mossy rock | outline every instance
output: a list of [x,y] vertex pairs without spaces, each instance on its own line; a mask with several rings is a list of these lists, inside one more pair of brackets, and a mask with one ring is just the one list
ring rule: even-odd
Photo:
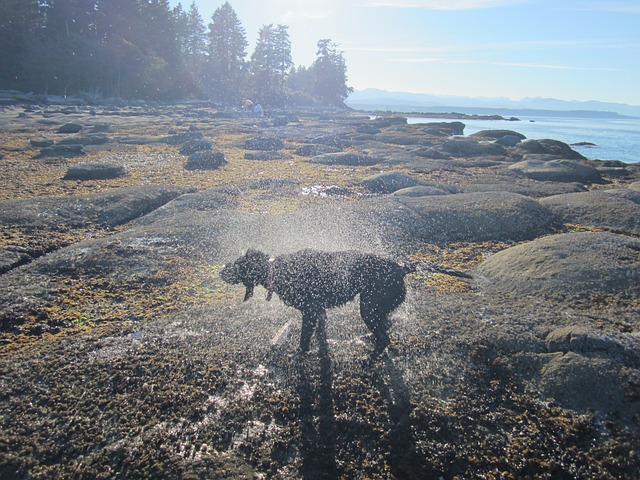
[[212,170],[220,168],[227,163],[223,152],[208,150],[200,150],[190,155],[185,166],[185,169],[190,170]]
[[62,180],[77,180],[81,181],[94,180],[103,180],[117,178],[127,175],[125,169],[123,166],[105,164],[85,164],[83,165],[70,166]]
[[284,145],[283,141],[278,138],[274,137],[258,137],[254,138],[248,139],[244,142],[244,148],[248,150],[256,150],[275,151],[283,149]]
[[377,174],[363,179],[360,183],[366,187],[372,192],[386,194],[394,192],[401,189],[418,186],[421,182],[416,178],[402,172],[384,172],[386,173]]
[[633,237],[608,233],[580,232],[543,237],[530,242],[515,246],[495,254],[485,260],[478,268],[478,273],[486,277],[491,287],[516,292],[523,295],[571,295],[600,293],[613,294],[638,292],[640,288],[640,240]]

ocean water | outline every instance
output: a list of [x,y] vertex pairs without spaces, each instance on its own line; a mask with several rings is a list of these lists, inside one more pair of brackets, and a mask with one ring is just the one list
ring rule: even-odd
[[[608,160],[618,160],[628,163],[640,163],[640,118],[624,118],[620,119],[528,116],[529,117],[518,117],[521,121],[495,120],[483,120],[465,119],[461,120],[466,126],[463,134],[468,135],[481,130],[496,129],[506,129],[518,132],[524,135],[529,139],[554,139],[570,144],[589,142],[596,146],[574,146],[573,148],[589,159]],[[449,122],[454,120],[448,119],[409,117],[407,122],[411,124],[437,122]]]

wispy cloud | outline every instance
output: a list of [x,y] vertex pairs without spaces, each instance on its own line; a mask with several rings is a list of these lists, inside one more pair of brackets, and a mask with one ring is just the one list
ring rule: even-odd
[[368,0],[367,5],[371,7],[402,8],[415,8],[431,10],[448,10],[453,11],[492,8],[515,4],[526,3],[530,0]]
[[594,12],[611,13],[634,14],[640,14],[640,4],[637,0],[629,1],[610,1],[612,0],[606,2],[602,1],[595,2],[591,1],[581,2],[575,5],[569,6],[562,6],[561,9],[569,11],[585,11]]
[[488,62],[493,65],[513,67],[537,69],[564,70],[572,71],[609,72],[618,72],[622,70],[616,68],[602,67],[580,67],[568,65],[548,64],[543,64],[519,62]]
[[365,47],[351,46],[345,47],[345,51],[380,53],[399,53],[412,54],[446,52],[452,53],[457,52],[461,53],[468,52],[489,51],[493,52],[497,51],[563,49],[635,49],[640,48],[640,42],[619,41],[591,38],[592,39],[558,40],[538,40],[488,43],[441,44],[414,46],[379,47],[374,45]]
[[288,10],[280,19],[280,23],[286,24],[291,22],[295,20],[319,20],[324,19],[330,16],[331,12],[327,11],[315,10],[299,10],[294,12],[293,10]]

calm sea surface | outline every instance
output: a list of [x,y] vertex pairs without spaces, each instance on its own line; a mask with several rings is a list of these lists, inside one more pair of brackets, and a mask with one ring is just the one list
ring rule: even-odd
[[[609,160],[618,160],[628,163],[635,163],[640,162],[640,119],[633,118],[617,119],[593,119],[562,117],[518,117],[521,121],[493,120],[473,120],[465,119],[461,120],[466,126],[463,134],[468,135],[481,130],[494,129],[506,129],[515,131],[524,135],[529,139],[554,139],[570,144],[582,142],[589,142],[596,145],[592,147],[575,146],[574,149],[590,159]],[[409,117],[408,122],[412,124],[443,121],[447,122],[454,121],[450,119],[427,118]]]

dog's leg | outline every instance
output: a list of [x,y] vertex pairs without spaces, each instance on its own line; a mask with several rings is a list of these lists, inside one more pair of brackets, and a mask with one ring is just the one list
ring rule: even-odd
[[390,343],[390,338],[388,332],[390,327],[389,322],[388,313],[382,310],[380,305],[377,304],[369,299],[361,297],[360,306],[360,312],[362,319],[374,336],[375,342],[375,354],[381,354]]
[[374,352],[375,356],[380,354],[388,347],[390,343],[389,330],[389,325],[388,316],[385,315],[383,318],[379,318],[378,321],[377,327],[374,331],[374,334],[376,342]]
[[319,318],[327,315],[324,309],[318,310],[304,311],[302,319],[302,326],[300,342],[300,350],[303,354],[308,351],[310,347],[310,342]]

